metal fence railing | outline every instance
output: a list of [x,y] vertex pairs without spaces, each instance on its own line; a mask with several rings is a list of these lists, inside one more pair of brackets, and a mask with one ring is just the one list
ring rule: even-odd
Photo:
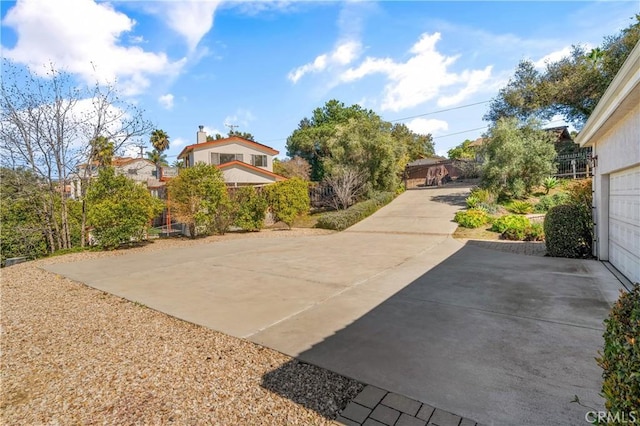
[[560,178],[582,179],[593,176],[593,169],[591,155],[591,151],[583,151],[578,153],[561,155],[555,158],[555,164],[557,169],[555,177]]

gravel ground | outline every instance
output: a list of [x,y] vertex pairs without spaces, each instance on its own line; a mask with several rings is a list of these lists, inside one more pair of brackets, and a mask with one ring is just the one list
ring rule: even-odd
[[343,406],[360,391],[361,385],[354,381],[296,360],[280,353],[243,340],[188,323],[40,269],[43,264],[107,256],[117,256],[140,250],[154,250],[183,245],[211,243],[226,238],[263,238],[275,235],[293,237],[327,232],[313,229],[300,229],[291,231],[264,231],[253,234],[237,234],[195,240],[160,240],[146,246],[113,252],[83,252],[16,265],[2,270],[0,301],[0,423],[8,425],[71,424],[218,424],[226,425],[284,424],[329,424]]

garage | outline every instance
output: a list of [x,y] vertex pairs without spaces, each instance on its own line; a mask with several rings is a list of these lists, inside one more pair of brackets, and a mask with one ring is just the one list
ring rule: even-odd
[[609,262],[633,282],[640,282],[640,167],[635,167],[630,169],[610,174],[609,221]]
[[640,283],[640,71],[640,42],[635,47],[602,97],[576,139],[579,146],[592,147],[593,183],[593,201],[595,229],[594,254],[601,260],[607,261],[632,283]]

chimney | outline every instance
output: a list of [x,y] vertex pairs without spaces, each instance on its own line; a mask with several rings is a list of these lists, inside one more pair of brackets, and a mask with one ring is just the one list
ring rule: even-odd
[[199,126],[199,130],[197,133],[197,144],[203,143],[206,142],[206,138],[207,136],[205,132],[204,131],[204,126],[202,125]]

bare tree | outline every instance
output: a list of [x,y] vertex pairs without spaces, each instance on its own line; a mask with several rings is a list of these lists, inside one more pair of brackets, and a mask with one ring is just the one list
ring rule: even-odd
[[[17,67],[7,60],[3,60],[0,87],[0,149],[4,165],[12,167],[26,167],[46,182],[48,195],[44,207],[49,251],[71,247],[71,242],[68,212],[68,202],[65,191],[70,175],[78,173],[78,166],[83,163],[88,164],[95,160],[91,142],[99,137],[104,137],[113,144],[114,150],[122,149],[135,138],[144,135],[152,129],[152,125],[142,117],[142,112],[132,105],[120,99],[114,86],[97,84],[92,90],[78,86],[69,74],[56,69],[54,65],[49,65],[44,76],[35,75],[30,70]],[[81,241],[85,241],[83,220]]]
[[363,195],[367,187],[366,173],[358,170],[352,166],[337,166],[329,174],[324,177],[323,184],[331,188],[333,193],[327,202],[328,206],[337,210],[342,209],[346,209],[355,203],[359,197]]

